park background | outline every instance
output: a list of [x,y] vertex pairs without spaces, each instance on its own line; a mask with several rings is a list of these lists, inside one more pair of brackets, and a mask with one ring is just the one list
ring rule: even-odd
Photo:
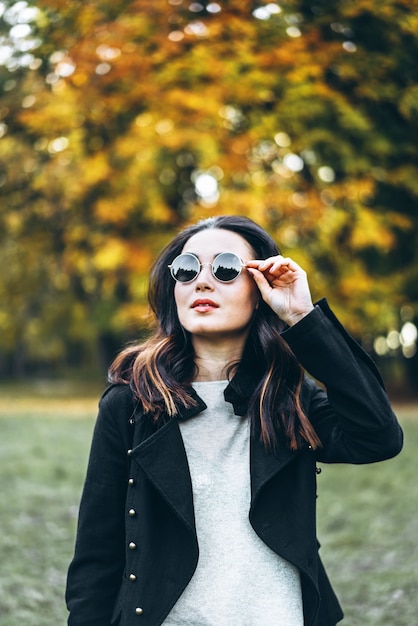
[[367,468],[324,468],[320,478],[319,522],[324,558],[347,613],[347,626],[416,626],[417,495],[415,445],[418,441],[418,359],[417,348],[418,302],[418,2],[414,0],[290,0],[286,2],[153,0],[63,0],[0,1],[0,451],[1,523],[0,625],[55,626],[66,623],[62,595],[74,538],[77,508],[97,401],[106,381],[106,370],[115,353],[129,341],[146,336],[149,326],[145,286],[154,257],[180,228],[202,217],[228,213],[247,215],[266,228],[284,251],[307,269],[315,300],[325,295],[341,320],[378,363],[407,435],[404,452],[395,460]]

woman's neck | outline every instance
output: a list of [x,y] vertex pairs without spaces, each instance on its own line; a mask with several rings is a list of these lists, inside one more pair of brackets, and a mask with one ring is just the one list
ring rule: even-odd
[[219,346],[207,345],[198,341],[194,341],[195,361],[197,368],[197,374],[194,380],[198,382],[224,380],[227,378],[228,369],[230,365],[239,362],[242,354],[243,346],[234,344],[234,346],[223,343]]
[[227,377],[227,370],[229,363],[226,363],[224,360],[220,361],[207,357],[196,357],[195,361],[197,366],[197,373],[195,377],[196,382],[225,380]]

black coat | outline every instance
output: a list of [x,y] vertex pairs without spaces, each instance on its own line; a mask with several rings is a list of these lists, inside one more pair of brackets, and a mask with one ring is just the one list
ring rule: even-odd
[[[157,429],[134,402],[130,388],[125,385],[113,385],[105,392],[100,403],[80,509],[75,555],[69,569],[67,585],[67,602],[70,613],[68,626],[158,626],[162,623],[192,577],[198,561],[198,541],[195,528],[191,480],[178,420],[190,418],[206,407],[197,395],[198,405]],[[251,492],[250,522],[254,530],[270,548],[298,567],[301,574],[305,626],[335,626],[343,615],[320,560],[316,535],[316,462],[372,463],[392,457],[402,449],[402,431],[390,407],[379,373],[370,359],[342,327],[323,299],[306,318],[282,334],[298,359],[310,374],[325,385],[327,392],[306,376],[302,391],[302,404],[323,445],[316,452],[307,447],[294,453],[283,446],[275,453],[267,452],[257,438],[252,438],[250,454]],[[248,379],[248,397],[237,396],[229,385],[224,397],[232,403],[236,414],[245,414],[254,383]]]

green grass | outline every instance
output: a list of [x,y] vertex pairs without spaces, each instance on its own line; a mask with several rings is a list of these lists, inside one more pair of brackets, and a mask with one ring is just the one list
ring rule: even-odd
[[16,390],[0,390],[0,488],[2,504],[0,508],[0,626],[60,626],[65,624],[67,614],[63,599],[66,571],[73,550],[77,510],[97,404],[96,400],[66,398],[61,392],[55,397],[46,396],[38,389],[16,394]]
[[361,466],[323,466],[319,479],[318,519],[319,537],[322,544],[321,554],[345,612],[345,625],[350,626],[416,626],[418,622],[416,611],[416,597],[418,586],[417,549],[418,527],[418,482],[417,478],[418,418],[418,406],[397,411],[405,433],[404,450],[394,459],[373,465]]
[[[73,549],[77,510],[97,404],[99,390],[78,386],[76,400],[71,396],[71,388],[38,386],[32,388],[0,388],[0,485],[2,504],[0,508],[0,626],[64,626],[67,615],[63,599],[66,571]],[[418,489],[416,451],[418,447],[418,406],[398,411],[407,437],[404,450],[396,459],[371,466],[323,466],[319,477],[318,522],[322,556],[331,579],[345,609],[347,626],[417,626],[415,595],[418,587],[418,570],[416,566],[418,527]]]

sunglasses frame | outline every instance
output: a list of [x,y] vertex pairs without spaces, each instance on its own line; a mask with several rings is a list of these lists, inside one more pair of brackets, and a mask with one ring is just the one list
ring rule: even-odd
[[[213,277],[219,282],[226,284],[232,282],[238,278],[242,271],[242,268],[247,266],[243,261],[236,253],[224,251],[216,255],[212,262],[213,263],[201,263],[197,256],[190,252],[182,253],[174,259],[172,264],[168,265],[172,278],[177,282],[183,284],[187,284],[192,282],[197,279],[203,267],[207,266],[211,266],[211,272]],[[238,259],[239,263],[239,271],[237,275],[233,278],[229,280],[224,280],[220,279],[215,275],[214,270],[214,264],[219,257],[224,254],[228,254],[234,256]],[[190,256],[197,261],[199,268],[195,276],[189,280],[185,281],[179,280],[174,276],[173,271],[173,265],[176,260],[182,256]]]

